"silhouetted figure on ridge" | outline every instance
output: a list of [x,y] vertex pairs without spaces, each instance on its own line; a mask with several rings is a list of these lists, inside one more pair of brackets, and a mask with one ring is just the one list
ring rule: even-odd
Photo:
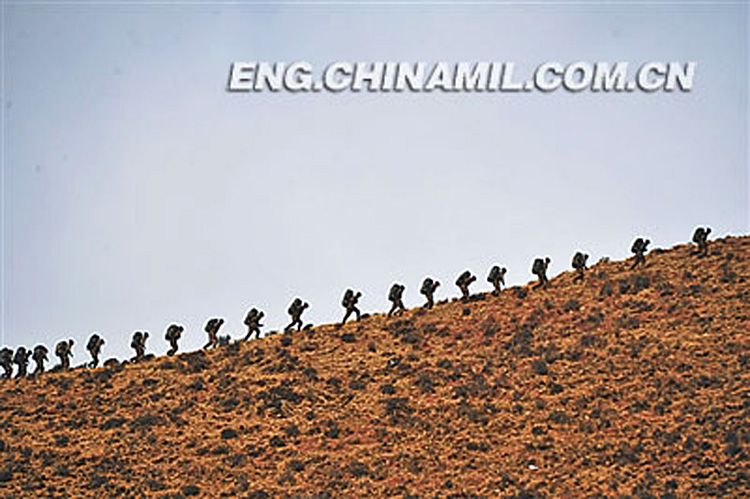
[[392,307],[386,316],[390,317],[396,313],[400,313],[406,310],[402,301],[403,293],[405,290],[405,286],[397,283],[396,283],[391,286],[389,293],[388,298],[392,303]]
[[139,361],[143,359],[145,355],[146,343],[150,333],[146,332],[136,331],[133,335],[131,341],[131,347],[135,350],[136,354],[132,361]]
[[35,370],[32,375],[37,376],[44,373],[45,369],[44,362],[48,360],[48,348],[44,345],[41,344],[36,346],[33,351],[32,357],[36,364]]
[[170,343],[170,348],[167,352],[167,356],[173,356],[177,352],[178,348],[178,341],[181,337],[182,332],[184,331],[184,327],[180,325],[175,324],[171,324],[167,329],[165,336],[166,341]]
[[303,302],[300,298],[296,298],[292,303],[288,309],[288,313],[292,319],[290,324],[284,329],[285,332],[289,332],[296,326],[298,331],[302,329],[303,323],[301,319],[301,316],[305,309],[309,307],[309,303]]
[[13,366],[13,350],[7,347],[3,347],[0,351],[0,366],[4,369],[3,378],[9,378],[12,376]]
[[60,359],[61,363],[60,366],[61,370],[68,370],[70,367],[70,357],[73,356],[72,348],[74,344],[74,339],[70,339],[66,341],[65,340],[58,342],[55,349],[55,353]]
[[573,257],[572,262],[572,267],[576,270],[577,274],[575,278],[574,277],[574,282],[583,281],[584,279],[584,273],[587,268],[587,260],[590,255],[577,251]]
[[537,276],[538,280],[537,284],[533,286],[533,289],[537,289],[541,287],[548,288],[549,282],[546,273],[551,262],[551,260],[548,256],[543,259],[541,258],[536,258],[533,263],[532,268],[532,273]]
[[432,279],[431,277],[426,277],[423,282],[420,289],[420,293],[424,295],[427,301],[423,306],[423,308],[428,309],[432,309],[434,305],[434,294],[436,290],[440,285],[440,282]]
[[264,316],[264,312],[260,311],[255,308],[251,308],[248,312],[244,321],[244,323],[248,328],[248,332],[244,339],[246,341],[250,339],[253,334],[256,334],[256,338],[260,337],[261,332],[260,328],[263,326],[260,322]]
[[345,314],[341,324],[343,326],[346,322],[349,317],[352,313],[356,314],[356,321],[360,322],[361,313],[357,306],[358,300],[361,298],[362,294],[360,291],[355,293],[352,289],[347,289],[344,295],[341,303],[345,310]]
[[476,276],[472,275],[470,271],[467,270],[460,274],[455,283],[461,291],[462,295],[461,300],[465,302],[469,300],[470,296],[469,285],[476,281]]
[[639,265],[645,265],[646,261],[645,258],[645,254],[648,250],[647,248],[650,243],[650,240],[639,237],[633,243],[631,247],[631,252],[635,254],[635,259],[633,263],[630,268],[631,270],[635,269]]
[[203,348],[204,349],[211,347],[215,347],[219,344],[218,336],[218,332],[221,327],[225,322],[223,318],[211,318],[206,324],[204,329],[208,336],[209,337],[208,342]]
[[93,360],[87,365],[91,368],[97,368],[99,361],[99,355],[101,351],[101,347],[105,344],[105,340],[96,333],[94,333],[89,339],[86,347],[90,354]]
[[27,367],[29,362],[29,358],[32,353],[22,346],[17,349],[13,358],[13,362],[18,366],[18,371],[16,377],[17,378],[27,377]]
[[702,228],[704,227],[699,227],[695,229],[692,239],[693,242],[698,245],[698,250],[691,253],[700,257],[708,256],[708,237],[711,232],[711,227]]
[[488,273],[487,281],[493,284],[493,295],[498,297],[501,292],[501,287],[505,285],[505,277],[507,270],[504,266],[502,269],[499,265],[494,265],[490,270],[489,275]]

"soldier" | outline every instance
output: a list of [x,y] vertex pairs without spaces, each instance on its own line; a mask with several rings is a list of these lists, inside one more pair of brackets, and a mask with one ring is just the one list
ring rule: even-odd
[[638,237],[633,243],[631,248],[631,252],[635,254],[635,259],[631,267],[631,270],[635,269],[639,264],[645,265],[645,254],[647,250],[647,246],[650,244],[650,240]]
[[537,289],[541,287],[545,287],[545,288],[549,285],[549,281],[546,275],[546,272],[551,261],[549,257],[544,258],[546,259],[536,258],[534,261],[532,267],[532,273],[538,277],[538,283],[532,289]]
[[434,292],[440,285],[440,281],[434,281],[431,277],[426,277],[423,282],[420,289],[420,293],[426,297],[427,301],[423,306],[423,308],[429,309],[433,308],[434,304]]
[[248,332],[244,340],[245,341],[249,340],[251,336],[255,333],[257,338],[259,338],[261,333],[260,328],[263,326],[260,322],[264,316],[264,312],[260,311],[253,307],[248,313],[245,318],[244,323],[248,328]]
[[302,329],[303,323],[301,319],[301,316],[305,309],[309,307],[309,304],[305,302],[305,303],[299,298],[295,298],[288,310],[288,314],[289,314],[292,320],[290,324],[283,330],[288,333],[296,325],[298,331]]
[[466,270],[459,276],[455,283],[460,289],[462,293],[462,297],[461,299],[465,302],[469,300],[470,295],[469,291],[468,286],[476,280],[476,276],[472,275],[470,271]]
[[34,348],[32,357],[36,364],[36,367],[33,373],[34,377],[45,372],[44,362],[48,360],[48,350],[45,346],[40,344]]
[[92,357],[92,361],[87,365],[91,368],[97,368],[99,361],[99,355],[102,347],[105,342],[97,333],[93,333],[88,342],[86,347]]
[[206,349],[210,347],[216,347],[218,344],[218,339],[217,335],[219,330],[224,322],[224,318],[212,318],[206,323],[204,330],[208,333],[209,339],[208,343],[202,349]]
[[0,352],[0,366],[2,366],[4,370],[3,378],[10,378],[12,375],[13,354],[13,350],[5,346]]
[[134,361],[138,361],[142,360],[145,354],[146,342],[149,336],[148,332],[135,331],[132,337],[131,343],[131,347],[136,351],[136,355],[133,359]]
[[185,327],[175,324],[171,324],[167,329],[165,336],[165,338],[170,344],[171,348],[167,352],[167,356],[172,356],[177,352],[178,348],[178,342]]
[[347,289],[342,300],[342,305],[346,311],[343,319],[341,325],[343,326],[346,322],[346,321],[352,313],[356,313],[356,319],[359,323],[361,316],[360,311],[356,305],[362,294],[360,291],[355,293],[352,289]]
[[696,255],[696,254],[701,257],[708,256],[708,237],[711,232],[711,227],[702,228],[704,227],[699,227],[695,229],[693,236],[692,241],[698,245],[698,250],[691,253],[691,254]]
[[13,363],[17,364],[18,368],[18,372],[15,378],[21,378],[27,376],[27,368],[31,352],[26,350],[25,347],[22,346],[17,349],[13,358]]
[[390,317],[395,313],[403,312],[406,310],[403,304],[402,299],[403,293],[406,286],[396,283],[392,285],[392,286],[389,292],[388,299],[392,302],[392,306],[390,310],[386,316]]
[[577,274],[575,278],[574,277],[574,282],[583,281],[584,279],[584,272],[587,268],[587,260],[589,255],[579,251],[574,254],[572,261],[572,267],[576,270]]
[[505,280],[504,280],[507,270],[505,267],[501,268],[497,265],[494,265],[491,269],[487,278],[487,281],[493,284],[494,290],[492,295],[497,296],[501,293],[501,286],[505,286]]
[[73,344],[74,346],[74,339],[70,339],[66,341],[61,341],[56,345],[55,354],[60,358],[61,362],[61,370],[68,370],[70,366],[69,357],[73,356],[72,349]]

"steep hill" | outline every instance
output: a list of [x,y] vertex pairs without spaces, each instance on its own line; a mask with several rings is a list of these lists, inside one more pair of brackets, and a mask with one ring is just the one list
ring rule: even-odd
[[713,242],[708,258],[691,257],[688,245],[649,253],[645,267],[629,271],[630,262],[601,262],[590,269],[583,284],[574,282],[572,271],[556,276],[547,290],[513,287],[498,296],[476,294],[470,303],[440,303],[431,312],[415,309],[390,320],[380,313],[338,329],[335,324],[223,347],[137,363],[0,382],[0,496],[156,496],[345,497],[358,496],[449,497],[575,497],[598,496],[673,497],[750,494],[750,237],[730,237]]

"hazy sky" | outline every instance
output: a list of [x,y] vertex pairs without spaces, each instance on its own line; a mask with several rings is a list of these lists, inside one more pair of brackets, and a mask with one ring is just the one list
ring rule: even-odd
[[[551,255],[553,275],[569,268],[571,255],[581,248],[592,257],[626,258],[634,236],[649,236],[657,248],[688,241],[696,224],[711,224],[716,236],[748,233],[748,11],[746,3],[690,5],[575,4],[552,6],[496,5],[284,5],[32,4],[2,3],[3,69],[3,343],[14,346],[76,338],[76,363],[86,358],[84,343],[93,330],[105,337],[104,357],[132,355],[128,345],[134,329],[150,330],[149,351],[165,353],[164,330],[171,321],[187,326],[181,349],[192,350],[205,343],[204,323],[212,315],[228,319],[223,332],[244,336],[243,317],[251,305],[267,311],[266,329],[278,329],[289,321],[285,310],[296,295],[312,303],[304,318],[317,324],[341,319],[340,299],[346,286],[363,290],[363,311],[387,311],[387,291],[394,280],[406,284],[406,306],[422,304],[417,288],[426,274],[443,281],[437,298],[457,295],[454,278],[467,267],[480,276],[475,291],[490,288],[485,278],[491,264],[507,265],[509,284],[528,282],[532,257]],[[514,61],[527,72],[543,61],[698,61],[692,93],[399,93],[226,93],[229,65],[237,60],[308,61],[320,66],[331,61]]]

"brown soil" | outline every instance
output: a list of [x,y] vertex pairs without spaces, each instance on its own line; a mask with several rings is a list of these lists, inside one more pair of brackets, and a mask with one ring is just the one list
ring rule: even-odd
[[584,284],[574,283],[572,271],[555,277],[546,291],[516,286],[498,296],[476,294],[470,303],[440,303],[431,312],[414,309],[394,319],[375,315],[339,329],[332,324],[298,333],[121,366],[43,375],[37,379],[0,381],[0,496],[144,496],[346,497],[359,496],[438,497],[620,497],[749,496],[750,487],[750,237],[729,237],[712,243],[709,258],[692,257],[688,245],[648,254],[646,267],[629,271],[630,261],[599,263],[589,270]]

